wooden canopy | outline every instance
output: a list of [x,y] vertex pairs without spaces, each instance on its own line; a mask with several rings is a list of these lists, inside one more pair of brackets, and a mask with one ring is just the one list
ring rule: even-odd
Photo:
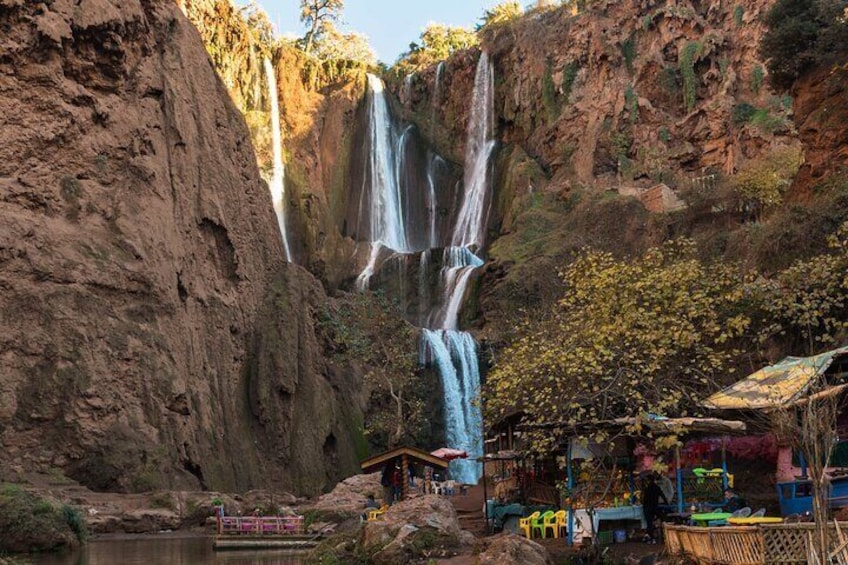
[[448,461],[434,456],[424,451],[415,448],[407,447],[399,447],[394,449],[361,461],[361,467],[365,473],[370,473],[378,471],[387,463],[397,458],[401,458],[405,457],[409,460],[425,465],[446,469],[449,465]]
[[447,460],[432,455],[424,451],[409,447],[400,447],[361,461],[361,467],[365,473],[370,473],[375,472],[396,460],[400,458],[402,475],[401,485],[402,491],[401,498],[406,499],[409,494],[409,463],[416,462],[427,466],[436,467],[447,469],[449,465]]

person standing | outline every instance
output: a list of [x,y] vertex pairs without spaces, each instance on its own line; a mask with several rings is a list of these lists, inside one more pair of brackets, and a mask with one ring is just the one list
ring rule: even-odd
[[668,500],[662,490],[656,483],[653,474],[649,474],[646,479],[646,483],[643,492],[643,512],[647,525],[648,543],[657,543],[655,522],[659,517],[659,504],[661,499],[664,504],[668,504]]

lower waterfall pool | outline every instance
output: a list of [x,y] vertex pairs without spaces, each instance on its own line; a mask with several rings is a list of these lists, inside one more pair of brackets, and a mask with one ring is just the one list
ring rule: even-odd
[[204,536],[179,536],[163,534],[156,536],[128,536],[90,540],[84,547],[71,552],[31,555],[23,558],[21,562],[36,565],[194,565],[216,564],[239,565],[301,565],[304,554],[285,550],[214,551],[212,547],[212,538]]

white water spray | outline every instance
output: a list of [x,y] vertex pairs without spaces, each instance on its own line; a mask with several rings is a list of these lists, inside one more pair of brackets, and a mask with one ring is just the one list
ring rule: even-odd
[[264,66],[268,85],[271,108],[273,155],[273,172],[269,185],[272,197],[273,207],[276,213],[285,251],[286,262],[292,262],[292,256],[288,240],[285,217],[286,213],[284,184],[285,173],[282,155],[282,141],[277,83],[273,65],[267,57],[264,61]]

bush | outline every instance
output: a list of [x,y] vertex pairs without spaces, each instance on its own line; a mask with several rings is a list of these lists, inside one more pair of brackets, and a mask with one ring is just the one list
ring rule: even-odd
[[679,65],[680,72],[683,80],[684,100],[684,105],[687,112],[691,112],[694,108],[697,98],[698,78],[693,67],[697,58],[700,54],[701,48],[701,44],[697,42],[690,42],[685,45],[680,56]]
[[734,107],[732,111],[732,120],[735,125],[742,125],[748,123],[757,111],[755,107],[750,104],[745,102],[741,102]]
[[75,509],[67,505],[57,508],[48,500],[15,486],[6,484],[0,490],[0,552],[22,553],[27,552],[52,551],[77,545],[87,539],[87,531],[81,514]]

